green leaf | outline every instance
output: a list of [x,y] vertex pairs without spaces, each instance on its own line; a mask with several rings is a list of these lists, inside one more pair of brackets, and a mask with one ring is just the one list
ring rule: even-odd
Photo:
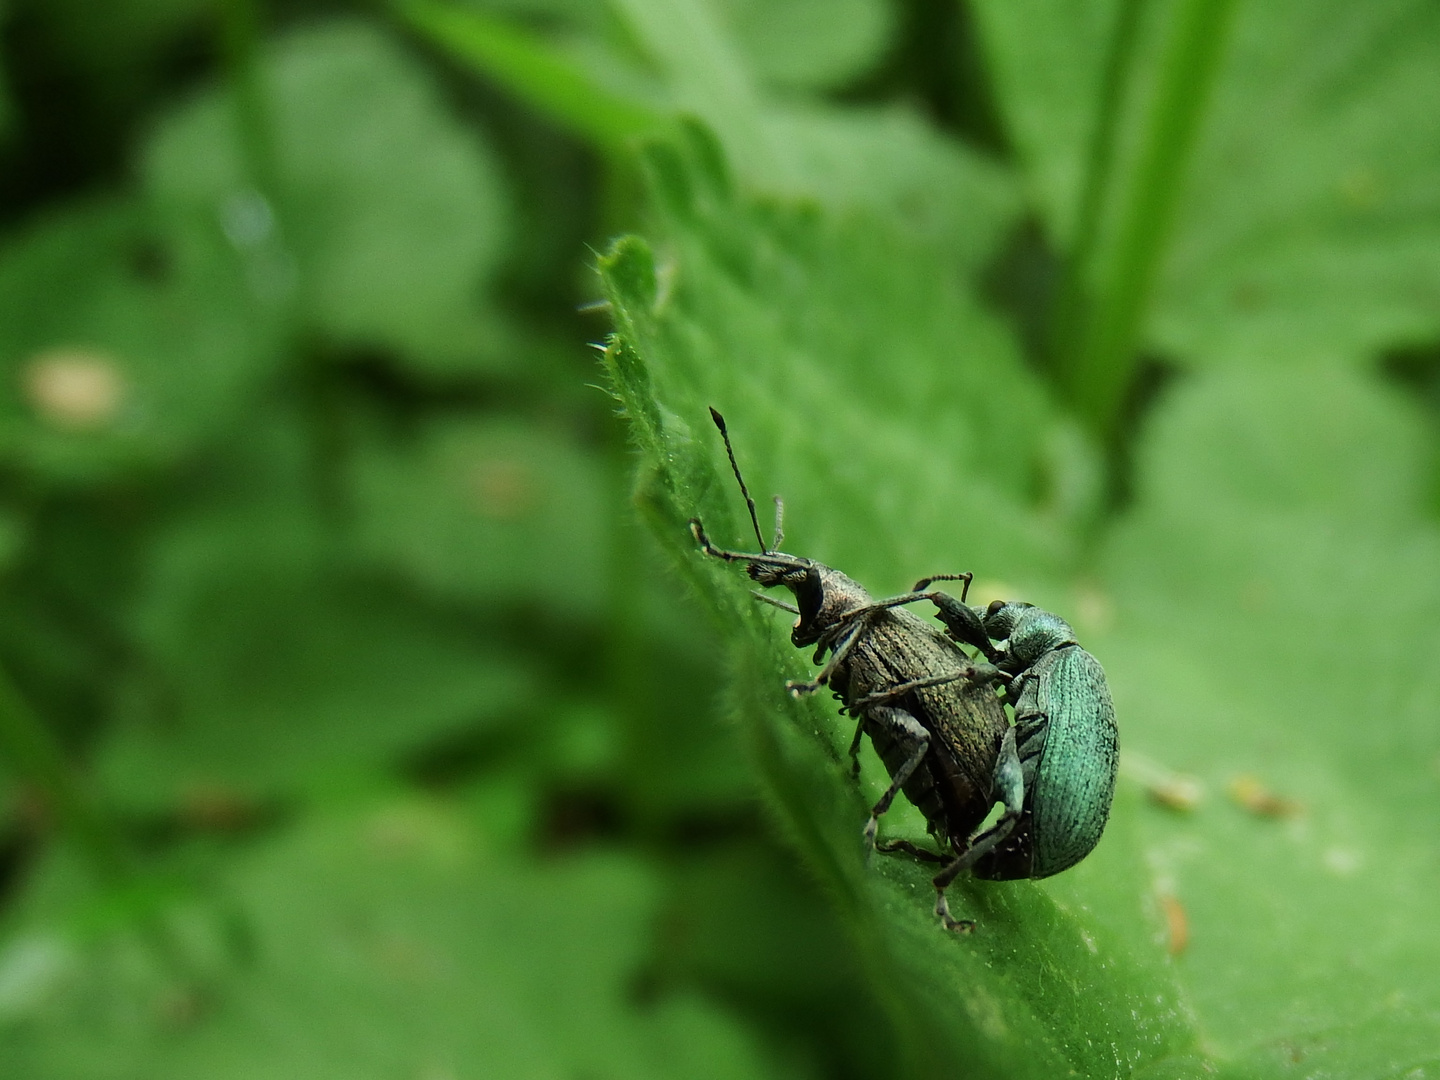
[[215,791],[248,799],[296,793],[357,773],[372,773],[442,737],[518,719],[531,687],[528,669],[431,614],[405,595],[349,574],[306,496],[291,431],[273,427],[230,462],[230,473],[209,477],[209,494],[155,537],[131,622],[147,665],[133,672],[120,702],[121,722],[107,732],[98,767],[110,793],[130,805],[162,810]]
[[[1173,244],[1165,258],[1141,342],[1169,350],[1194,363],[1241,363],[1310,355],[1353,358],[1393,343],[1433,337],[1440,329],[1436,316],[1440,162],[1435,150],[1440,14],[1421,0],[1387,0],[1362,6],[1279,2],[1238,4],[1177,215]],[[1122,165],[1142,126],[1162,56],[1162,28],[1173,6],[1040,0],[985,2],[976,4],[1009,130],[1052,237],[1063,252],[1073,248],[1091,145],[1102,113],[1107,59],[1122,11],[1139,11],[1131,69],[1118,97],[1114,140]],[[1123,195],[1124,167],[1101,193],[1102,203]]]
[[[792,94],[773,94],[763,77],[783,68],[802,81],[838,67],[843,57],[873,49],[889,18],[870,0],[845,0],[845,11],[800,0],[760,6],[741,2],[713,4],[708,0],[616,0],[613,10],[629,36],[607,26],[608,34],[579,17],[563,20],[567,32],[545,35],[510,22],[427,1],[402,8],[420,29],[538,108],[612,152],[622,140],[672,129],[678,118],[699,117],[714,132],[744,183],[756,189],[815,199],[837,207],[895,211],[922,230],[947,235],[954,250],[969,262],[987,255],[1020,206],[1010,173],[941,137],[912,110],[898,106],[840,108]],[[638,46],[648,69],[632,54]]]
[[717,8],[760,77],[778,86],[800,89],[823,89],[837,86],[862,74],[879,59],[895,29],[896,15],[894,9],[878,0],[721,0]]
[[491,419],[433,422],[405,445],[370,444],[353,460],[352,471],[357,520],[353,540],[361,560],[395,570],[440,598],[458,599],[490,609],[540,602],[571,621],[595,616],[605,601],[609,547],[605,490],[612,485],[601,462],[564,433],[517,420]]
[[547,115],[597,144],[615,146],[630,138],[661,127],[663,113],[649,105],[633,87],[615,88],[606,84],[605,69],[586,64],[586,55],[569,53],[537,33],[508,20],[482,12],[424,0],[402,3],[401,12],[414,27],[461,60],[497,81]]
[[223,433],[277,366],[279,335],[273,313],[247,288],[240,263],[214,223],[182,219],[131,199],[82,203],[36,221],[0,251],[0,369],[7,374],[0,388],[0,457],[62,482],[87,482],[135,468],[170,464]]
[[[951,294],[916,292],[935,268],[916,247],[895,258],[898,229],[870,220],[860,243],[831,215],[739,200],[693,151],[660,148],[652,158],[663,262],[638,238],[622,239],[600,264],[618,323],[606,360],[641,457],[636,499],[652,527],[720,620],[733,657],[732,699],[776,819],[828,890],[862,957],[910,1068],[925,1075],[945,1066],[1013,1075],[1284,1076],[1297,1065],[1346,1077],[1414,1075],[1437,1064],[1440,943],[1428,914],[1439,885],[1428,825],[1440,808],[1435,652],[1440,645],[1440,530],[1425,513],[1433,436],[1417,406],[1342,362],[1295,361],[1191,375],[1166,398],[1138,449],[1138,501],[1080,573],[1065,549],[1026,546],[1027,527],[1045,517],[1011,478],[1017,457],[1043,469],[1038,447],[1057,423],[1035,399],[1003,336],[925,332],[956,312]],[[902,857],[862,864],[857,829],[884,778],[868,757],[857,793],[841,765],[850,728],[819,702],[788,700],[782,683],[811,671],[785,644],[785,619],[751,603],[743,575],[694,551],[683,522],[698,515],[724,544],[753,544],[718,438],[705,430],[704,404],[722,407],[752,488],[791,495],[785,547],[843,568],[880,594],[937,569],[974,569],[989,595],[1022,596],[1069,617],[1110,674],[1127,756],[1195,775],[1209,794],[1188,814],[1147,802],[1145,782],[1123,780],[1104,841],[1079,867],[1043,882],[957,884],[952,900],[980,923],[973,938],[947,938],[929,914],[928,870]],[[993,415],[954,392],[932,413],[907,380],[983,377]],[[911,303],[866,307],[836,281],[865,279],[870,292],[895,274]],[[828,331],[839,323],[863,350],[870,335],[885,342],[886,365],[848,364]],[[887,833],[923,837],[916,811],[897,808],[883,822]],[[967,489],[984,484],[1013,497],[967,511]],[[919,475],[927,494],[894,497]],[[846,235],[843,258],[825,239]]]
[[1365,5],[1284,3],[1240,4],[1228,61],[1219,81],[1207,136],[1199,149],[1177,240],[1158,300],[1154,333],[1163,346],[1212,362],[1240,362],[1292,356],[1360,357],[1382,346],[1440,334],[1436,303],[1440,295],[1440,117],[1432,106],[1440,87],[1440,11],[1414,0],[1387,0]]
[[393,350],[424,372],[489,369],[518,363],[503,341],[504,325],[484,316],[481,290],[503,259],[512,240],[507,233],[508,200],[498,168],[476,136],[448,116],[430,77],[390,41],[361,21],[336,21],[293,33],[265,49],[259,71],[279,189],[263,198],[254,191],[253,164],[243,159],[231,91],[211,91],[177,112],[159,128],[145,160],[146,183],[160,198],[224,220],[235,243],[257,255],[279,246],[266,269],[272,291],[296,290],[304,324],[348,348]]
[[16,561],[28,538],[29,524],[21,514],[7,507],[0,507],[0,573],[8,571]]
[[[535,865],[488,851],[472,822],[445,804],[413,800],[380,804],[349,815],[315,820],[251,851],[226,875],[250,960],[221,971],[207,992],[166,972],[140,943],[113,932],[86,948],[34,931],[0,955],[0,981],[57,955],[45,993],[16,994],[1,1019],[0,1060],[8,1074],[37,1078],[306,1076],[315,1078],[470,1075],[544,1078],[580,1074],[610,1079],[672,1077],[719,1080],[790,1075],[754,1033],[694,993],[666,994],[648,1006],[636,1005],[631,987],[647,953],[659,893],[654,871],[631,856],[598,854]],[[190,943],[198,951],[197,920],[192,910]]]
[[[950,938],[935,923],[927,871],[908,860],[880,858],[866,868],[859,831],[866,805],[884,786],[872,761],[857,792],[839,764],[850,727],[817,701],[789,699],[782,684],[808,669],[786,645],[780,620],[751,601],[742,574],[703,559],[691,543],[684,520],[698,514],[721,542],[745,541],[738,496],[703,408],[712,403],[726,411],[741,463],[757,491],[783,490],[789,499],[786,548],[827,560],[884,593],[923,573],[970,568],[992,578],[1037,580],[1064,563],[1063,520],[1031,507],[1031,485],[1058,424],[1004,332],[970,302],[945,255],[882,217],[849,217],[736,199],[713,170],[662,147],[652,163],[665,208],[664,264],[639,239],[623,239],[600,263],[618,326],[606,360],[642,459],[636,498],[658,536],[719,617],[732,646],[734,702],[765,792],[785,830],[835,900],[898,1037],[906,1066],[917,1075],[967,1069],[1015,1076],[1134,1069],[1195,1050],[1198,1041],[1154,937],[1157,922],[1136,848],[1139,801],[1122,796],[1104,845],[1080,869],[1054,882],[959,886],[955,898],[984,928],[971,939]],[[887,819],[887,828],[922,834],[913,815]]]
[[[1432,719],[1440,702],[1432,658],[1440,640],[1440,530],[1420,512],[1428,438],[1416,410],[1387,389],[1338,365],[1228,371],[1195,378],[1165,404],[1146,443],[1140,506],[1113,536],[1104,561],[1109,626],[1092,631],[1090,646],[1106,659],[1128,745],[1204,779],[1216,796],[1193,816],[1147,815],[1142,846],[1158,889],[1178,899],[1188,913],[1190,945],[1176,970],[1213,1053],[1243,1076],[1288,1075],[1294,1064],[1343,1076],[1417,1075],[1438,1061],[1440,1001],[1433,977],[1440,945],[1428,914],[1439,886],[1429,825],[1440,806],[1440,739]],[[1239,776],[1253,776],[1295,806],[1290,816],[1266,818],[1227,804],[1222,793]]]

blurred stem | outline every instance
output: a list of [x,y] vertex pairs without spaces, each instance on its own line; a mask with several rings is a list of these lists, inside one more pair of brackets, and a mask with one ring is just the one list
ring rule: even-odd
[[[1130,176],[1114,180],[1117,136],[1126,85],[1132,76],[1140,8],[1139,0],[1122,0],[1103,86],[1100,116],[1082,193],[1069,272],[1057,318],[1057,373],[1082,419],[1108,448],[1117,445],[1125,400],[1136,371],[1140,329],[1167,240],[1184,175],[1216,73],[1235,0],[1176,0]],[[1114,228],[1102,239],[1100,224],[1108,203]]]
[[258,60],[261,20],[258,0],[222,0],[222,45],[225,62],[235,89],[235,116],[242,155],[252,185],[275,207],[279,186],[277,161],[271,116],[260,73]]
[[1073,227],[1073,233],[1065,261],[1064,274],[1052,321],[1052,348],[1062,373],[1072,358],[1086,317],[1087,301],[1086,274],[1095,256],[1100,219],[1112,177],[1119,118],[1135,60],[1135,46],[1144,0],[1120,0],[1101,82],[1098,114],[1087,155],[1084,179]]
[[112,882],[124,876],[128,867],[121,838],[110,821],[93,802],[71,769],[63,751],[51,731],[24,699],[7,672],[0,667],[0,748],[18,776],[32,784],[43,793],[67,833],[87,856],[101,878]]

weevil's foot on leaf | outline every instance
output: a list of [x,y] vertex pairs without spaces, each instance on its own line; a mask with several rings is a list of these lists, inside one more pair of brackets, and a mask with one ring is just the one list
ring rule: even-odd
[[976,924],[973,920],[965,919],[956,919],[951,916],[944,892],[938,891],[935,909],[936,915],[945,929],[952,932],[966,934],[973,932]]
[[883,853],[904,853],[928,863],[939,864],[944,864],[950,861],[946,856],[920,847],[902,838],[893,838],[886,841],[876,843],[876,850]]
[[878,829],[878,819],[873,813],[867,821],[862,831],[862,835],[867,852],[867,856],[875,851],[876,847],[876,840]]
[[792,696],[797,698],[801,696],[813,693],[819,690],[823,684],[817,681],[807,682],[787,681],[786,685],[786,689]]

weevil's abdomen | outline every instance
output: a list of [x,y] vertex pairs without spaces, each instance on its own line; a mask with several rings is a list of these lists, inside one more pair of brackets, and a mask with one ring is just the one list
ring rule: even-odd
[[1078,863],[1096,846],[1108,819],[1118,764],[1118,739],[1113,705],[1101,665],[1084,650],[1074,645],[1045,655],[1030,671],[1016,711],[1017,746],[1026,782],[1024,814],[1009,838],[975,866],[975,876],[992,879],[1040,878],[1056,874]]
[[[929,754],[902,787],[905,797],[924,815],[931,833],[947,838],[952,808],[946,804],[956,802],[954,796],[948,801],[944,796],[944,784],[954,781],[944,774],[953,770],[934,769],[941,761],[939,754]],[[865,728],[874,749],[884,765],[888,775],[895,776],[909,755],[909,748],[892,738],[885,726],[867,722]],[[960,802],[977,802],[985,797],[962,777]]]
[[[902,787],[905,797],[921,811],[936,838],[962,846],[967,835],[983,821],[993,804],[993,770],[1008,720],[992,685],[963,679],[910,693],[894,703],[924,727],[931,736],[930,748],[922,764]],[[855,647],[839,688],[848,703],[910,680],[956,672],[970,665],[967,656],[938,630],[907,612],[891,611],[876,620],[869,634]],[[867,722],[865,730],[892,777],[904,762],[907,750],[892,740],[880,726]]]

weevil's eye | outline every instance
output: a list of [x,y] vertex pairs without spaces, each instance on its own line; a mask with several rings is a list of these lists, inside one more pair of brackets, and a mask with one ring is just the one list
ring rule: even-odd
[[1003,600],[994,600],[987,606],[986,613],[986,617],[993,617],[1000,611],[1007,606],[1008,602]]

